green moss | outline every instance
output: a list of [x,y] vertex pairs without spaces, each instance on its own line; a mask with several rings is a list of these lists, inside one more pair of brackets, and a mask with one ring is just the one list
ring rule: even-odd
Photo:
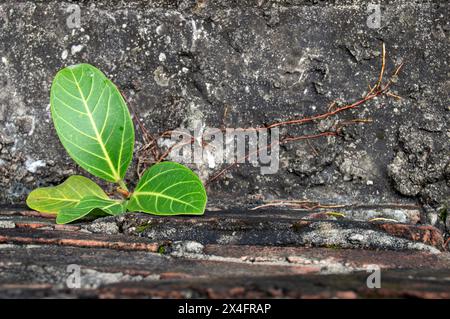
[[159,254],[163,254],[167,251],[166,250],[165,246],[161,245],[160,247],[159,245],[158,252]]
[[441,219],[445,224],[448,214],[448,207],[445,205],[438,210],[440,220]]
[[142,233],[147,230],[147,229],[151,227],[151,223],[147,223],[145,224],[139,225],[135,227],[137,233]]

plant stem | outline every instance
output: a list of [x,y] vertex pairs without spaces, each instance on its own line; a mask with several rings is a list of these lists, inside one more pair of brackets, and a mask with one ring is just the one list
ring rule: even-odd
[[126,185],[123,180],[119,180],[118,183],[120,187],[121,188],[126,191],[128,192],[128,189]]

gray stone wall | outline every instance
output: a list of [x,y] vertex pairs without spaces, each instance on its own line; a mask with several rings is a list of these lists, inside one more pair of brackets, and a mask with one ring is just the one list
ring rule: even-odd
[[[223,206],[250,205],[262,200],[285,198],[315,200],[333,203],[395,204],[420,202],[428,213],[429,222],[435,223],[448,204],[450,191],[449,32],[449,4],[445,1],[388,1],[381,4],[381,25],[374,29],[369,20],[368,1],[216,1],[78,1],[70,2],[48,1],[1,1],[0,9],[0,204],[23,204],[28,192],[38,186],[57,184],[71,174],[82,172],[67,155],[56,136],[49,113],[49,91],[53,76],[64,66],[84,62],[97,66],[117,84],[148,130],[154,134],[180,127],[191,127],[196,120],[210,127],[253,127],[325,112],[333,99],[348,103],[359,99],[377,80],[380,68],[382,41],[386,44],[388,74],[402,61],[406,63],[392,91],[403,99],[379,97],[357,108],[311,125],[293,126],[281,129],[281,134],[299,135],[316,133],[331,127],[338,120],[369,119],[373,122],[346,126],[338,136],[291,143],[281,147],[279,173],[261,176],[259,168],[239,165],[208,186],[210,203]],[[221,167],[211,169],[205,164],[191,165],[206,181]],[[80,20],[73,19],[73,4],[79,8]],[[127,176],[130,181],[136,181],[135,165]],[[136,129],[138,148],[142,143],[140,131]]]

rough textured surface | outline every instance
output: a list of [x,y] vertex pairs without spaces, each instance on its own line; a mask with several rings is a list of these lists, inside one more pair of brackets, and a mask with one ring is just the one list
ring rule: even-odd
[[[113,217],[102,218],[90,223],[84,223],[80,225],[55,225],[53,220],[44,220],[40,218],[18,215],[13,211],[8,213],[4,212],[0,218],[0,222],[4,223],[4,233],[17,232],[14,228],[44,230],[37,235],[36,241],[45,244],[66,244],[57,238],[51,239],[52,233],[46,230],[81,230],[85,233],[111,235],[111,245],[121,245],[114,242],[114,236],[120,234],[130,235],[130,241],[135,236],[149,239],[152,243],[156,242],[160,243],[178,241],[193,241],[202,244],[284,246],[288,245],[314,247],[362,248],[369,249],[398,250],[420,250],[435,253],[445,249],[443,233],[435,227],[378,221],[374,222],[359,222],[346,219],[337,220],[333,218],[321,219],[317,214],[308,216],[288,212],[288,217],[282,217],[276,212],[255,213],[245,214],[226,211],[214,212],[208,212],[207,216],[193,218],[189,217],[169,218],[154,217],[143,214],[129,213]],[[150,249],[157,250],[159,246],[155,243],[148,247],[136,244],[136,249]],[[201,249],[194,245],[186,247],[180,246],[180,250],[193,251]],[[14,239],[20,243],[27,243],[28,239],[18,235]],[[0,242],[10,238],[0,236]],[[99,246],[110,245],[106,243],[98,243]],[[81,242],[86,238],[81,237]]]
[[[377,78],[379,73],[381,40],[386,43],[388,55],[387,72],[402,60],[406,63],[394,91],[403,99],[383,98],[374,100],[354,110],[317,123],[318,130],[325,130],[339,119],[370,118],[374,121],[345,127],[342,136],[289,144],[281,149],[281,168],[277,174],[262,176],[257,168],[239,166],[209,186],[210,201],[223,197],[222,207],[278,198],[307,198],[313,200],[344,203],[414,202],[418,198],[428,211],[422,220],[445,228],[440,212],[448,206],[449,186],[449,154],[448,57],[449,45],[448,3],[444,1],[391,1],[382,6],[381,29],[370,29],[366,23],[369,14],[366,1],[238,1],[183,1],[145,1],[90,1],[58,2],[5,1],[0,4],[0,86],[0,188],[0,204],[21,204],[29,191],[38,186],[59,183],[70,174],[80,171],[65,153],[56,137],[49,115],[49,90],[52,78],[58,69],[70,64],[88,62],[99,67],[116,82],[149,130],[155,133],[182,126],[190,128],[196,120],[213,127],[251,127],[326,111],[330,101],[350,102],[358,99]],[[66,21],[70,14],[66,9],[72,3],[80,5],[80,28],[69,28]],[[281,130],[292,135],[316,132],[315,124]],[[205,180],[215,172],[204,163],[193,166]],[[133,169],[128,178],[134,182],[136,177]]]
[[[131,219],[117,223],[107,219],[98,220],[95,224],[83,223],[66,226],[55,225],[52,219],[39,217],[24,211],[2,211],[0,216],[5,227],[0,230],[0,298],[56,297],[63,298],[170,298],[347,298],[386,297],[449,298],[450,255],[429,245],[439,230],[429,228],[427,236],[421,236],[420,226],[410,226],[405,233],[405,224],[379,224],[372,227],[372,239],[387,239],[397,245],[388,245],[384,242],[370,241],[365,245],[356,237],[363,236],[368,226],[361,228],[350,222],[344,227],[352,231],[352,236],[328,237],[329,243],[334,240],[333,244],[326,247],[309,248],[307,243],[300,241],[285,241],[289,232],[281,226],[288,223],[287,219],[273,226],[282,234],[276,239],[271,230],[263,226],[260,217],[221,219],[217,216],[202,220],[203,227],[194,227],[191,219],[177,220],[178,229],[192,227],[190,233],[175,233],[169,225],[155,226],[153,232],[146,230],[139,233],[129,227],[135,221]],[[381,272],[381,289],[370,289],[366,283],[369,269],[377,266]],[[303,233],[313,232],[320,228],[330,232],[330,221],[314,220],[316,229],[308,230],[305,223]],[[71,286],[74,265],[79,267],[80,280],[78,289]],[[226,243],[211,236],[211,227],[215,227],[215,235],[222,238],[229,234]],[[118,234],[110,234],[111,224],[120,225]],[[173,240],[161,240],[169,231]],[[141,215],[141,224],[150,222]],[[295,220],[295,211],[291,216],[291,225]],[[350,247],[357,248],[363,246],[367,249],[343,249]],[[411,244],[401,246],[402,241]]]
[[[0,297],[306,297],[450,297],[448,243],[450,194],[449,7],[448,1],[383,1],[381,29],[370,29],[367,24],[367,1],[254,0],[106,1],[6,1],[0,1],[0,226]],[[347,121],[337,135],[285,144],[280,149],[280,169],[275,175],[261,175],[259,166],[239,165],[208,185],[209,207],[204,218],[157,218],[146,215],[131,214],[60,227],[50,218],[20,210],[28,193],[36,187],[58,184],[73,173],[86,174],[68,157],[57,138],[49,113],[49,90],[54,74],[64,66],[86,61],[100,68],[117,84],[143,124],[153,135],[176,128],[213,127],[248,128],[325,112],[333,100],[342,105],[359,100],[377,80],[381,68],[381,42],[386,43],[388,75],[402,62],[406,62],[391,91],[402,98],[382,96],[333,117],[300,126],[281,127],[281,136],[295,136],[335,130]],[[366,266],[371,263],[383,265],[383,289],[366,289]],[[78,263],[82,268],[82,287],[74,290],[66,289],[67,264]],[[277,199],[305,200],[311,207],[296,210],[282,205],[255,210],[248,209]],[[190,165],[205,182],[223,166],[212,167],[206,162]],[[67,24],[69,4],[80,6],[80,26],[72,27]],[[137,181],[137,158],[145,155],[138,150],[126,180],[132,187]],[[144,144],[138,129],[136,150]],[[114,187],[101,183],[109,192]]]

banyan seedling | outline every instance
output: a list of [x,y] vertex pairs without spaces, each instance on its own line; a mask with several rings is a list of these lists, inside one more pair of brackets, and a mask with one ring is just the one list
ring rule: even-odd
[[127,196],[122,200],[112,199],[94,182],[83,176],[71,176],[58,186],[39,188],[32,191],[27,198],[27,205],[38,212],[57,214],[56,223],[63,224],[87,217],[94,217],[120,214],[128,211],[148,213],[158,215],[176,215],[185,214],[200,215],[204,213],[207,197],[204,186],[196,174],[183,165],[172,162],[162,162],[154,165],[145,171],[133,192],[129,191],[124,181],[124,177],[132,159],[135,137],[134,128],[127,105],[118,89],[100,70],[89,64],[80,64],[67,67],[58,72],[52,83],[50,100],[51,108],[51,116],[58,136],[65,149],[73,160],[86,171],[106,181],[118,184],[119,191]]

